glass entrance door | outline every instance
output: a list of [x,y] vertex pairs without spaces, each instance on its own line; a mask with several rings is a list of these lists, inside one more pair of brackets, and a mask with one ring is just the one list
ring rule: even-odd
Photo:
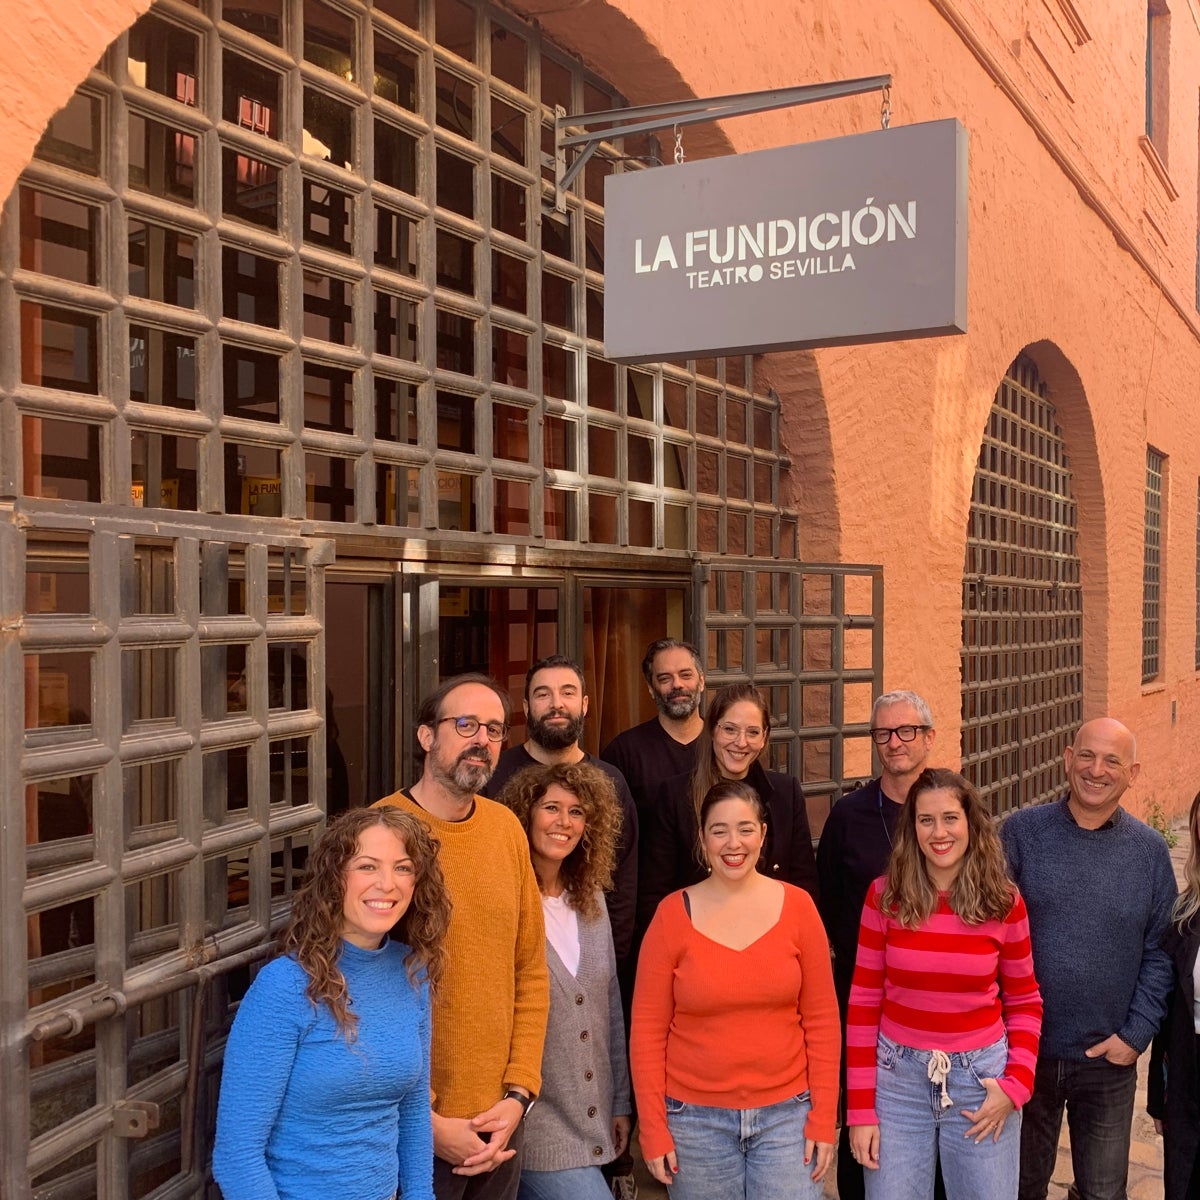
[[422,693],[451,675],[473,670],[492,676],[507,690],[512,700],[510,745],[520,744],[525,738],[521,702],[526,671],[533,662],[553,653],[567,654],[583,665],[589,693],[589,716],[582,742],[593,753],[622,730],[653,715],[653,705],[641,680],[641,662],[647,644],[660,637],[684,637],[689,617],[691,577],[630,575],[566,569],[519,578],[462,573],[441,569],[435,575],[415,576],[407,593],[414,598],[403,626],[414,679]]

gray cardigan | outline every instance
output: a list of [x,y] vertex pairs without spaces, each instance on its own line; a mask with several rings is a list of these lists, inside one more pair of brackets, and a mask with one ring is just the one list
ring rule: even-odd
[[542,1087],[526,1121],[522,1165],[530,1171],[555,1171],[598,1165],[613,1160],[612,1117],[631,1113],[629,1080],[620,994],[610,925],[602,902],[598,918],[588,921],[579,913],[580,959],[578,975],[573,977],[547,940],[546,950],[550,976],[550,1008],[542,1065]]

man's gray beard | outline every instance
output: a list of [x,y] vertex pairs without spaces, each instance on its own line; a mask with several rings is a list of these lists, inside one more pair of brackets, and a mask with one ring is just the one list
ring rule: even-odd
[[699,706],[702,693],[698,691],[684,698],[669,699],[662,697],[659,693],[655,693],[656,704],[661,714],[676,720],[680,720],[690,716],[696,711]]
[[468,759],[464,759],[461,754],[448,773],[433,765],[432,770],[435,777],[446,790],[465,798],[477,794],[490,778],[494,770],[490,758],[486,764]]
[[538,721],[530,720],[527,729],[529,738],[545,750],[554,751],[565,749],[577,743],[581,736],[584,725],[584,717],[568,718],[566,725],[559,727],[550,726],[543,720]]

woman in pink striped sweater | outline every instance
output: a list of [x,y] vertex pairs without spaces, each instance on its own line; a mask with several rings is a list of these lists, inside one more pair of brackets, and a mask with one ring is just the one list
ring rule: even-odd
[[931,1200],[938,1154],[949,1200],[1014,1200],[1019,1184],[1020,1108],[1031,1096],[1043,1006],[1034,974],[1025,904],[1007,873],[1005,856],[992,820],[968,780],[946,769],[925,769],[912,785],[899,818],[887,875],[874,882],[864,904],[847,1026],[847,1115],[852,1153],[864,1165],[868,1200]]

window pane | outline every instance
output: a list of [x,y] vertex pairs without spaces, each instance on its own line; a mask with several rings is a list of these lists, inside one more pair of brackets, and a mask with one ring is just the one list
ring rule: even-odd
[[51,118],[35,152],[35,156],[43,160],[95,176],[99,171],[101,140],[101,100],[97,97],[78,92]]
[[374,34],[375,46],[374,62],[376,95],[409,110],[415,110],[418,57],[415,51],[376,30]]
[[129,55],[127,65],[130,81],[134,84],[193,106],[198,103],[196,88],[198,45],[197,35],[148,13],[139,19],[129,31]]
[[26,495],[51,499],[79,500],[97,503],[101,501],[100,460],[100,426],[76,422],[27,416],[22,419],[23,437],[23,491]]
[[192,410],[196,407],[196,338],[131,323],[130,328],[130,400]]
[[278,327],[280,318],[280,265],[277,261],[225,245],[222,250],[223,314],[227,317],[259,325]]
[[20,306],[21,328],[21,377],[23,382],[44,387],[94,394],[99,392],[98,367],[98,318],[93,315],[58,307],[23,301]]
[[130,110],[128,119],[129,184],[133,188],[161,198],[192,204],[195,198],[196,137]]
[[439,448],[457,450],[467,453],[475,453],[475,398],[439,390],[437,394],[437,444]]
[[84,284],[98,283],[96,231],[98,211],[93,207],[24,186],[19,189],[20,207],[20,266],[24,269]]
[[65,726],[88,726],[92,720],[93,656],[90,652],[63,651],[47,651],[39,653],[28,653],[24,656],[26,689],[36,697],[37,705],[31,728],[47,728]]
[[133,431],[131,437],[132,504],[140,506],[192,511],[198,511],[198,460],[199,438]]
[[225,216],[238,218],[254,225],[274,230],[278,229],[279,215],[279,167],[225,147],[222,152],[222,205]]
[[376,376],[375,383],[376,407],[375,411],[376,425],[375,434],[378,439],[415,445],[418,439],[417,412],[417,388],[411,382]]
[[354,345],[352,322],[353,314],[351,304],[353,292],[352,285],[341,279],[305,271],[303,275],[304,336],[341,345]]
[[308,518],[316,520],[349,522],[355,520],[354,491],[354,460],[309,452],[305,456],[306,484],[306,511]]
[[195,307],[196,237],[130,217],[128,221],[128,287],[131,295],[188,308]]
[[280,455],[277,449],[249,444],[230,443],[224,445],[225,475],[225,511],[260,517],[277,517],[282,516],[280,466]]
[[347,169],[352,168],[354,156],[354,109],[313,88],[304,88],[304,120],[302,144],[303,152]]
[[344,253],[352,253],[353,219],[353,196],[313,180],[305,179],[303,187],[303,234],[305,241]]
[[223,82],[222,115],[225,120],[233,124],[271,138],[279,138],[280,75],[262,65],[226,49],[223,55]]
[[224,410],[228,415],[245,417],[253,420],[278,422],[280,415],[280,384],[279,361],[278,356],[227,344],[223,349],[223,396]]
[[304,422],[306,427],[348,433],[353,431],[353,372],[320,364],[304,363]]

